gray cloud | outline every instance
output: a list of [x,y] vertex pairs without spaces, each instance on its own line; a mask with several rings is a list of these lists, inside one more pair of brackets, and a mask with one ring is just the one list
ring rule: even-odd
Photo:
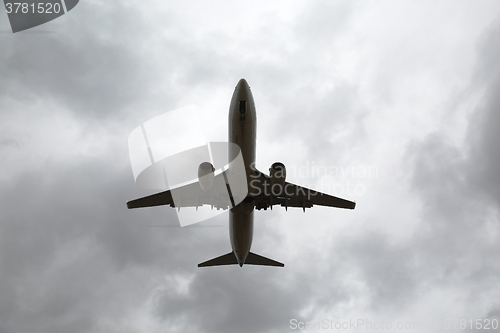
[[[495,146],[498,139],[494,129],[499,119],[496,111],[500,105],[500,101],[494,92],[498,86],[500,74],[492,65],[491,71],[485,76],[483,67],[491,62],[490,57],[494,57],[499,42],[495,37],[498,33],[498,23],[483,36],[483,41],[478,50],[478,64],[474,80],[474,89],[485,90],[484,99],[471,115],[466,140],[466,149],[458,147],[443,133],[437,132],[427,136],[423,142],[410,146],[408,153],[413,162],[413,188],[419,192],[424,206],[423,220],[427,228],[422,228],[414,244],[419,247],[419,255],[428,265],[428,275],[426,279],[445,285],[455,284],[463,288],[463,292],[472,303],[468,309],[470,313],[474,312],[479,299],[483,299],[483,305],[489,304],[492,314],[500,291],[495,281],[500,271],[497,258],[500,250],[498,240],[498,189],[497,178],[498,150]],[[485,316],[490,314],[480,313]]]
[[[444,131],[422,136],[414,135],[421,127],[394,134],[393,110],[400,112],[398,84],[415,77],[416,69],[405,71],[404,56],[414,51],[401,50],[396,58],[381,46],[381,55],[354,58],[364,68],[397,63],[368,74],[360,84],[332,66],[345,55],[339,40],[355,40],[352,49],[366,50],[358,16],[368,20],[372,11],[384,22],[394,19],[392,12],[383,17],[376,7],[363,2],[334,4],[318,1],[297,11],[287,7],[288,17],[276,8],[253,6],[233,8],[212,17],[210,9],[167,4],[153,12],[116,2],[81,2],[70,14],[38,29],[52,29],[55,33],[2,35],[0,53],[0,150],[4,159],[0,196],[0,332],[86,332],[94,330],[114,331],[283,332],[293,317],[307,322],[323,315],[337,320],[357,316],[391,320],[418,315],[430,320],[437,305],[425,302],[434,293],[447,295],[441,301],[454,305],[439,311],[450,316],[461,311],[470,316],[498,317],[498,158],[496,131],[499,87],[497,24],[483,34],[469,91],[485,89],[484,102],[472,112],[465,146],[458,146]],[[198,269],[196,264],[230,250],[226,228],[201,229],[147,228],[151,224],[176,224],[176,212],[168,208],[126,211],[125,201],[151,193],[135,187],[127,154],[127,136],[133,128],[154,116],[195,100],[226,127],[227,107],[234,85],[240,77],[247,77],[256,98],[259,126],[258,155],[288,160],[303,159],[325,164],[348,161],[347,155],[383,167],[383,162],[410,170],[412,175],[385,170],[387,184],[381,193],[371,193],[374,203],[365,202],[347,217],[349,225],[331,221],[343,213],[319,208],[313,213],[268,211],[257,214],[254,251],[286,263],[283,270],[261,267],[229,267]],[[414,199],[420,206],[416,225],[406,238],[399,238],[385,228],[393,222],[387,213],[405,205]],[[403,157],[389,142],[401,139],[406,151]],[[434,110],[421,110],[440,129],[439,117],[432,117]],[[392,177],[409,184],[408,192],[400,191]],[[428,37],[428,30],[424,24],[411,36]],[[393,192],[408,194],[403,196],[386,206]],[[55,125],[37,124],[44,114]],[[226,214],[210,222],[227,224]],[[297,156],[297,145],[304,145],[304,156]],[[418,69],[434,63],[421,61]],[[420,38],[412,39],[419,51]],[[404,34],[391,41],[409,39]],[[477,13],[470,20],[483,19]],[[475,35],[462,38],[475,41]],[[388,134],[381,138],[377,131]]]

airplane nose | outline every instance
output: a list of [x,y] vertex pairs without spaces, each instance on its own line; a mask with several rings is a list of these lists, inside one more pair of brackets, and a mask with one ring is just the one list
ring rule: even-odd
[[252,93],[249,86],[247,81],[243,78],[238,81],[236,86],[231,100],[230,109],[230,117],[235,120],[240,121],[245,121],[250,122],[255,120],[255,105],[253,99]]
[[241,78],[238,83],[237,86],[241,86],[245,88],[248,88],[249,86],[247,82],[244,78]]
[[248,85],[248,84],[247,80],[243,79],[241,79],[236,86],[234,93],[236,95],[237,99],[241,101],[245,100],[245,101],[249,99],[250,92],[250,88]]
[[240,97],[241,98],[245,98],[246,100],[246,97],[248,94],[250,88],[246,80],[242,78],[243,79],[240,79],[237,85],[235,91],[236,95]]

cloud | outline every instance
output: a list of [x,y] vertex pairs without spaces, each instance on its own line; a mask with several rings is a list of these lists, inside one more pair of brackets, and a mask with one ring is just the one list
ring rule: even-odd
[[500,101],[494,93],[500,81],[500,72],[491,67],[493,73],[483,74],[483,67],[490,62],[490,57],[495,57],[498,41],[494,38],[498,33],[498,24],[495,24],[485,35],[478,51],[478,64],[473,82],[475,89],[486,91],[480,104],[469,116],[470,121],[466,135],[465,147],[459,147],[443,132],[436,132],[428,136],[422,141],[409,146],[408,153],[412,160],[413,168],[412,188],[418,192],[424,205],[422,217],[424,223],[415,239],[415,245],[419,247],[419,255],[426,263],[428,271],[426,279],[444,284],[461,286],[463,295],[472,303],[463,306],[464,313],[476,313],[480,316],[485,316],[497,306],[495,300],[500,290],[494,281],[500,270],[496,259],[499,248],[498,218],[499,204],[496,182],[498,155],[494,146],[498,139],[494,129],[499,119],[496,111]]
[[[467,49],[498,10],[497,2],[485,2],[484,6],[450,6],[451,11],[426,3],[420,5],[317,2],[299,7],[274,4],[159,4],[139,8],[124,1],[86,1],[62,18],[43,26],[55,33],[2,35],[0,41],[0,149],[3,159],[0,198],[0,331],[81,332],[98,329],[110,332],[185,332],[283,332],[292,320],[367,318],[391,320],[420,317],[426,320],[465,315],[483,318],[498,316],[498,155],[496,130],[498,102],[498,25],[489,26],[476,50]],[[303,160],[315,160],[317,165],[350,164],[375,165],[381,172],[375,179],[366,179],[367,194],[359,197],[357,209],[350,213],[318,207],[306,212],[277,210],[257,213],[253,251],[286,263],[284,270],[261,267],[229,267],[197,269],[198,263],[230,251],[227,228],[199,229],[149,228],[150,224],[176,224],[176,212],[166,207],[127,211],[125,201],[151,193],[135,186],[126,151],[129,131],[156,115],[195,102],[202,103],[203,118],[211,136],[227,138],[227,108],[235,83],[246,76],[256,99],[258,118],[258,165],[280,159],[297,168]],[[462,145],[456,120],[445,118],[443,114],[471,120]],[[472,99],[484,92],[484,101],[470,113],[460,104],[475,105]],[[477,53],[477,66],[471,67],[467,54]],[[226,213],[212,222],[227,224]],[[454,95],[452,86],[467,93]],[[445,107],[459,104],[459,111]]]

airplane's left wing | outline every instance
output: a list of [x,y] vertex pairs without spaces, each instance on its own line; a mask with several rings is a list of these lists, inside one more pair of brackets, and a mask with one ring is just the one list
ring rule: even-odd
[[129,209],[149,207],[165,205],[174,205],[170,190],[166,191],[162,192],[151,195],[137,199],[133,200],[127,202],[127,208]]
[[130,209],[166,205],[173,207],[199,207],[205,205],[210,205],[217,209],[227,209],[234,206],[235,198],[230,190],[225,171],[214,177],[214,182],[212,188],[207,191],[203,190],[198,181],[182,186],[144,197],[127,202],[127,207]]

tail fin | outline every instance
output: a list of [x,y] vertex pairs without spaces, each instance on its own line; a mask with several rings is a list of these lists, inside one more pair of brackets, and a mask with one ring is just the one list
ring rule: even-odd
[[256,254],[251,252],[250,251],[245,261],[245,264],[255,265],[270,266],[284,267],[284,264],[276,261]]
[[[238,264],[237,259],[233,252],[229,253],[201,263],[197,267],[202,267],[217,266]],[[256,254],[251,252],[250,251],[244,263],[245,264],[267,266],[271,266],[284,267],[284,264],[276,261]]]
[[202,263],[198,264],[198,267],[219,266],[223,265],[227,265],[238,264],[236,257],[233,252],[230,252],[230,253],[220,256]]

